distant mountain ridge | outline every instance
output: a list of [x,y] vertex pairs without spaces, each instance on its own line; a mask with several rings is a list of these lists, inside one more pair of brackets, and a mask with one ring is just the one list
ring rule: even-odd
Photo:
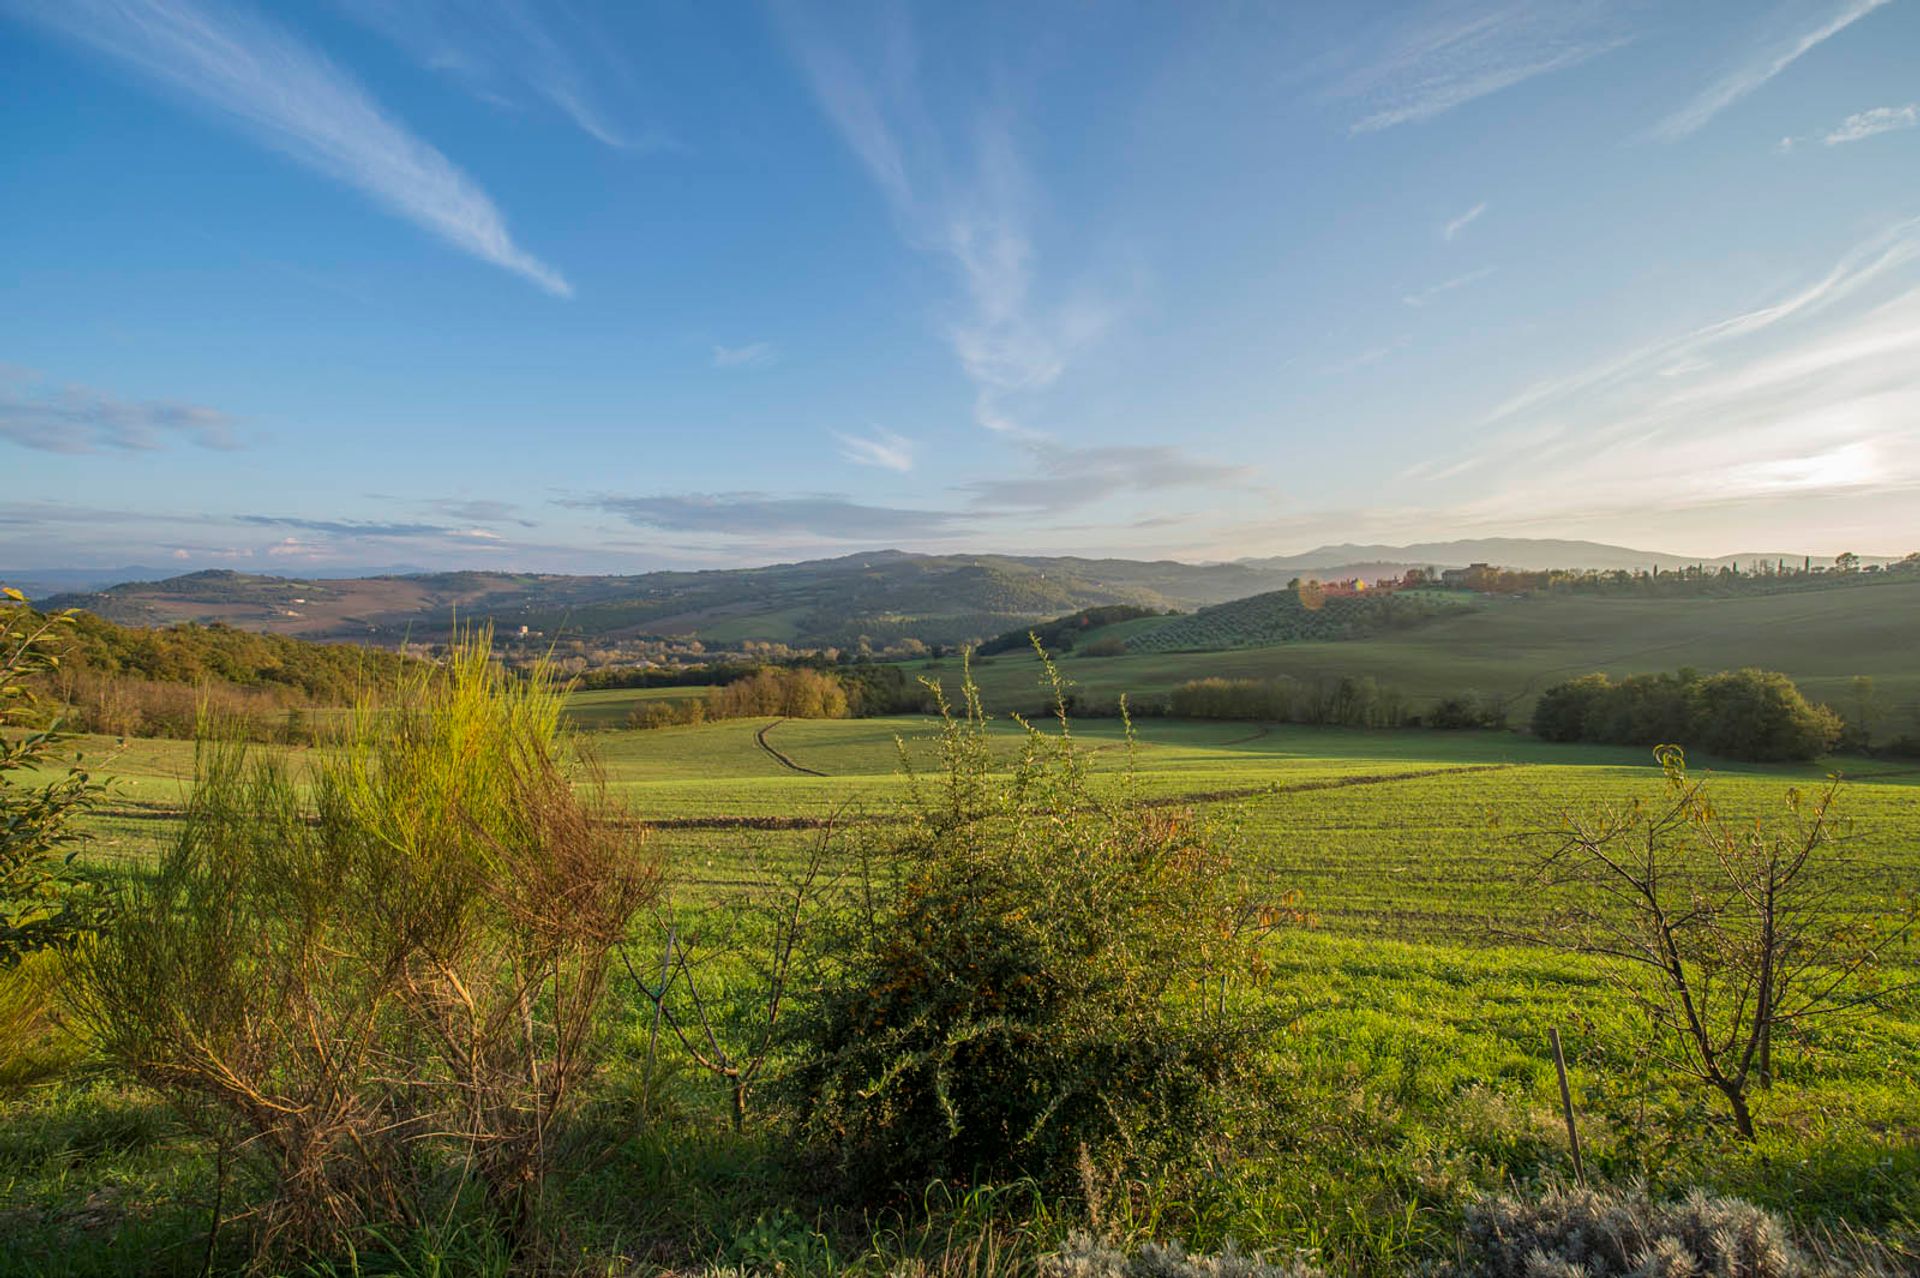
[[[1781,561],[1797,565],[1810,558],[1818,565],[1832,562],[1828,558],[1797,553],[1743,553],[1714,557],[1687,556],[1578,540],[1514,538],[1483,538],[1402,545],[1329,544],[1295,555],[1246,558],[1235,562],[1277,570],[1323,571],[1351,567],[1416,566],[1465,567],[1478,562],[1525,571],[1556,569],[1626,570],[1658,568],[1663,571],[1698,565],[1714,567]],[[1862,555],[1864,563],[1887,563],[1890,557]]]
[[1794,554],[1700,559],[1582,541],[1492,538],[1407,545],[1333,545],[1298,554],[1215,563],[994,555],[927,555],[887,549],[762,567],[613,575],[577,575],[466,571],[289,578],[213,570],[51,596],[48,605],[81,607],[124,625],[162,625],[194,621],[322,639],[383,643],[444,638],[454,623],[490,622],[511,632],[617,639],[662,636],[730,646],[750,639],[804,646],[857,646],[863,638],[879,647],[908,637],[942,644],[985,638],[1021,625],[1090,608],[1119,605],[1188,611],[1281,589],[1296,577],[1338,578],[1396,575],[1409,567],[1463,567],[1479,561],[1509,568],[1674,569],[1695,564],[1804,559]]

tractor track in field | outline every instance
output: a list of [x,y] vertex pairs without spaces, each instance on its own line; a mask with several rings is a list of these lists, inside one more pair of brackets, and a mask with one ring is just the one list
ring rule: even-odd
[[[1145,807],[1160,808],[1427,779],[1440,776],[1505,770],[1528,765],[1489,763],[1427,769],[1397,773],[1361,774],[1296,782],[1158,796],[1143,800]],[[880,814],[852,816],[807,816],[718,814],[707,816],[613,819],[605,823],[624,827],[669,830],[817,830],[836,825],[895,823],[906,818]],[[175,820],[184,815],[184,808],[94,808],[94,816],[134,820]],[[789,761],[786,765],[809,775],[826,776]]]
[[824,777],[828,774],[799,764],[789,756],[770,743],[768,735],[772,728],[786,721],[783,717],[760,728],[756,734],[756,740],[761,749],[786,768],[801,774],[818,777]]

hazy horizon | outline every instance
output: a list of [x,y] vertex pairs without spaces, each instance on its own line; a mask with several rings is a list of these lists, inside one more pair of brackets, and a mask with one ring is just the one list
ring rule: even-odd
[[1507,0],[1295,9],[1132,5],[1046,12],[1018,6],[524,7],[501,0],[388,6],[365,0],[0,0],[7,306],[0,314],[0,561],[15,567],[218,566],[295,575],[400,565],[605,573],[795,561],[871,549],[1218,560],[1486,537],[1576,538],[1689,556],[1901,554],[1920,544],[1920,118],[1910,74],[1920,9],[1890,0],[1676,6]]

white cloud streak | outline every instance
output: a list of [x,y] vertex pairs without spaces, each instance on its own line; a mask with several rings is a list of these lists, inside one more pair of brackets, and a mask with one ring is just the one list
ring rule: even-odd
[[1818,26],[1764,51],[1758,58],[1736,68],[1707,87],[1687,105],[1655,126],[1654,136],[1666,141],[1678,141],[1696,132],[1723,111],[1770,81],[1812,50],[1886,4],[1891,0],[1846,0]]
[[854,464],[905,473],[911,472],[915,466],[913,441],[885,429],[876,429],[870,437],[851,436],[840,432],[833,432],[841,447],[841,457]]
[[1534,387],[1500,408],[1465,460],[1410,476],[1429,486],[1460,479],[1468,501],[1454,510],[1459,518],[1483,523],[1538,518],[1551,511],[1562,517],[1652,518],[1739,507],[1773,509],[1802,518],[1820,501],[1904,502],[1920,491],[1920,223],[1919,219],[1899,224],[1848,253],[1826,275],[1773,303],[1626,353],[1580,373]]
[[[957,145],[936,128],[917,85],[916,53],[911,33],[897,13],[879,27],[880,47],[865,67],[790,9],[790,43],[821,107],[884,197],[905,241],[917,251],[945,260],[957,278],[966,304],[947,328],[948,341],[976,391],[975,419],[995,431],[1019,433],[1027,429],[1017,417],[1016,402],[1057,382],[1075,352],[1098,338],[1112,321],[1112,309],[1100,300],[1085,298],[1050,310],[1035,303],[1030,181],[1014,140],[1014,120],[1003,102],[977,103],[966,135]],[[949,161],[953,151],[965,156],[964,164]]]
[[[657,150],[674,145],[656,125],[636,131],[620,125],[602,101],[602,89],[545,19],[572,18],[571,12],[559,6],[545,6],[539,13],[521,0],[338,0],[347,13],[413,55],[428,69],[455,79],[481,100],[513,104],[514,95],[523,92],[543,98],[588,136],[608,147],[627,150]],[[615,54],[613,43],[588,30],[577,33],[573,43],[592,42],[594,54],[604,57]]]
[[571,287],[560,273],[517,246],[492,199],[444,155],[385,113],[367,91],[318,51],[256,14],[220,3],[189,0],[0,0],[5,8],[57,32],[208,109],[274,149],[347,186],[468,254],[517,274],[554,296],[571,296]]
[[1839,127],[1824,137],[1827,147],[1854,142],[1883,133],[1913,128],[1920,125],[1920,104],[1910,104],[1900,107],[1878,107],[1848,116]]
[[751,369],[766,367],[778,361],[779,354],[775,344],[768,342],[757,342],[735,347],[717,345],[713,346],[710,360],[712,367],[720,369],[746,368]]
[[1469,226],[1480,218],[1489,208],[1489,204],[1483,201],[1446,223],[1443,229],[1442,238],[1448,242],[1452,242]]
[[1549,0],[1509,0],[1497,4],[1443,3],[1429,4],[1389,34],[1382,51],[1367,65],[1334,88],[1333,97],[1357,101],[1364,113],[1348,127],[1351,134],[1376,132],[1407,124],[1421,123],[1466,104],[1543,75],[1571,68],[1624,45],[1629,40],[1615,31],[1612,17],[1605,4],[1566,5]]
[[1495,273],[1496,268],[1486,266],[1403,296],[1403,303],[1410,307],[1418,308],[1423,307],[1438,297],[1489,277]]

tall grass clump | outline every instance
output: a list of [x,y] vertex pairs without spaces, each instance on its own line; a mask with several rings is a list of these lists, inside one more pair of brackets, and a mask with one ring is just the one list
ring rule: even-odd
[[[879,823],[836,955],[799,1025],[798,1057],[787,1080],[805,1133],[848,1182],[871,1195],[939,1178],[1064,1180],[1077,1157],[1178,1159],[1207,1134],[1222,1086],[1250,1064],[1258,1037],[1254,1010],[1226,993],[1255,971],[1249,926],[1261,922],[1237,894],[1229,841],[1194,813],[1145,804],[1126,776],[1101,785],[1061,710],[1055,733],[1031,726],[1011,771],[996,771],[979,697],[969,678],[958,709],[934,686],[943,718],[940,773],[913,781],[898,822]],[[1064,706],[1064,689],[1054,676],[1055,704]]]
[[406,672],[296,779],[283,761],[202,729],[194,785],[178,836],[151,880],[128,888],[108,929],[78,956],[78,1007],[108,1056],[167,1097],[266,1183],[253,1223],[255,1248],[320,1251],[347,1246],[368,1225],[418,1227],[469,1206],[482,1210],[517,1248],[538,1238],[541,1192],[562,1122],[594,1066],[594,1026],[615,945],[657,888],[657,871],[629,826],[603,819],[601,799],[576,789],[559,723],[562,691],[545,668],[512,680],[490,660],[485,634],[459,642],[444,667]]

